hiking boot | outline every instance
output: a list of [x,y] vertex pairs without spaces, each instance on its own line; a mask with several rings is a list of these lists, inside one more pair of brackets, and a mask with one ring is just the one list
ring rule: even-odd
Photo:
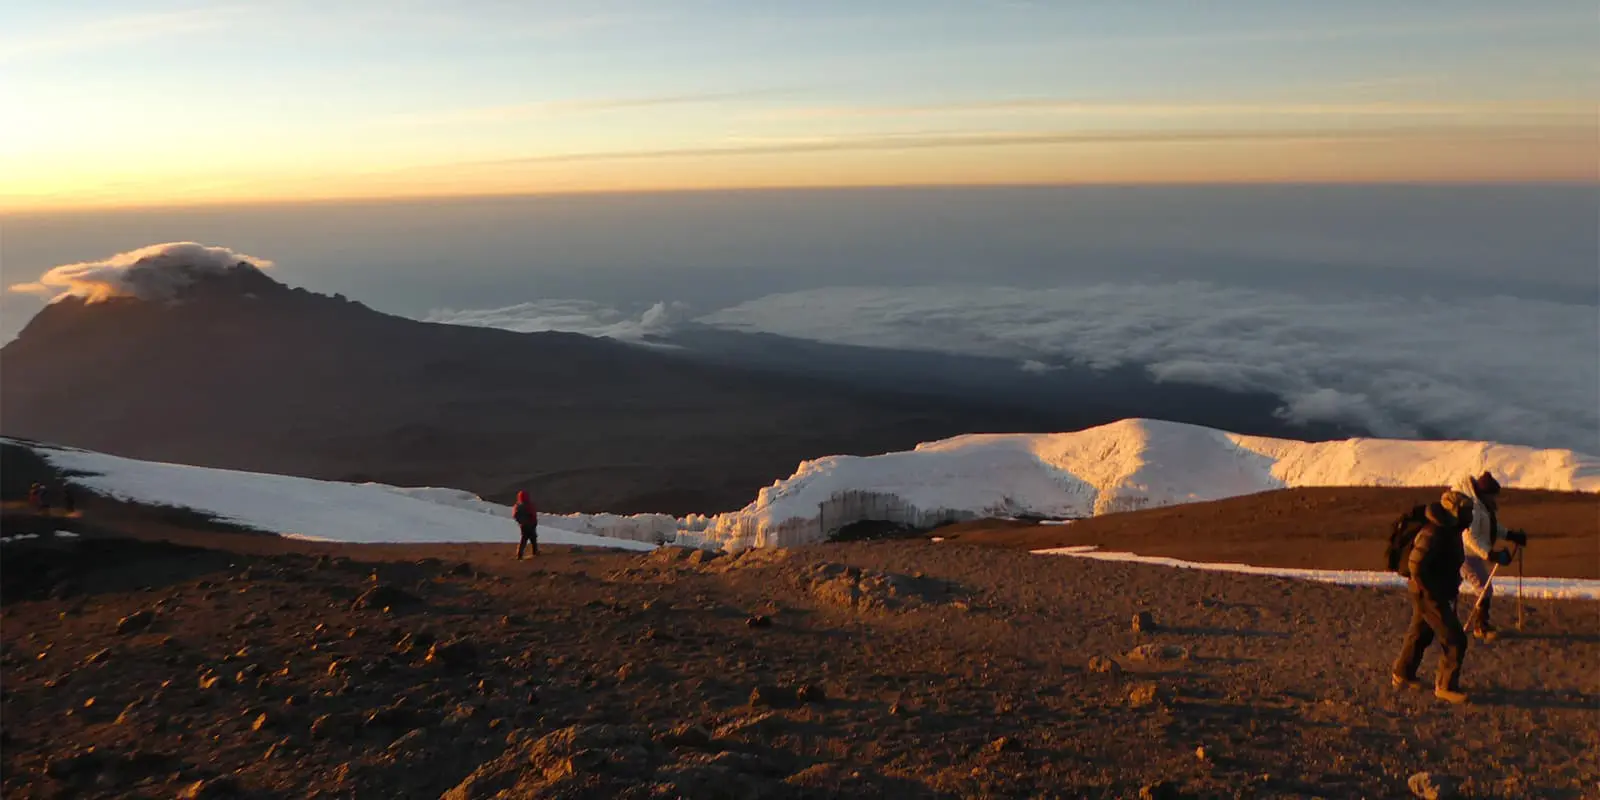
[[1402,689],[1418,689],[1422,688],[1423,684],[1419,679],[1414,676],[1404,676],[1396,674],[1391,675],[1391,687],[1397,690]]
[[1499,636],[1499,631],[1486,623],[1475,628],[1472,633],[1474,637],[1486,643],[1495,641]]
[[1463,692],[1442,687],[1437,687],[1434,691],[1434,696],[1439,699],[1454,704],[1465,704],[1468,700],[1468,696]]

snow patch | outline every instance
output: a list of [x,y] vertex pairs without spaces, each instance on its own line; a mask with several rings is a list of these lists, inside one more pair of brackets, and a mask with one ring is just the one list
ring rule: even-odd
[[[30,448],[56,468],[75,473],[74,482],[91,491],[126,501],[183,507],[209,513],[224,521],[304,540],[366,543],[457,542],[516,542],[517,532],[508,507],[495,505],[459,489],[405,488],[370,483],[360,484],[141,461],[82,450],[12,442]],[[655,545],[572,530],[559,517],[541,516],[540,543],[640,550],[651,550]]]
[[[1265,567],[1225,562],[1195,562],[1160,556],[1145,556],[1127,552],[1099,551],[1093,544],[1036,550],[1030,552],[1039,555],[1070,556],[1097,560],[1158,565],[1182,569],[1193,569],[1290,578],[1345,585],[1385,588],[1404,588],[1407,580],[1391,572],[1374,571]],[[1537,577],[1523,579],[1524,598],[1600,600],[1600,580]],[[1515,596],[1516,589],[1511,585],[1499,585],[1498,592],[1503,596]],[[1464,583],[1461,590],[1465,593],[1475,593],[1470,584]]]

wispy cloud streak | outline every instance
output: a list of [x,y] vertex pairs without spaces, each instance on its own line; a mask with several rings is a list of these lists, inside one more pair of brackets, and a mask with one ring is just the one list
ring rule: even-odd
[[[1277,131],[1251,130],[1120,131],[1100,132],[1066,131],[1040,132],[930,132],[768,140],[748,140],[740,143],[694,147],[565,153],[432,165],[420,169],[682,158],[726,157],[858,151],[1091,144],[1158,144],[1252,142],[1337,141],[1424,139],[1463,136],[1463,128],[1446,126],[1417,126],[1376,129],[1331,128]],[[1501,126],[1468,132],[1476,136],[1541,138],[1564,137],[1585,133],[1569,126]]]
[[1427,117],[1518,116],[1593,118],[1593,106],[1571,102],[1471,103],[1393,102],[1203,103],[1120,103],[1090,102],[1056,98],[1020,98],[1004,100],[936,104],[870,105],[776,109],[755,115],[760,118],[779,120],[847,118],[886,118],[998,114],[1005,115],[1058,115],[1062,116],[1163,118],[1239,116],[1268,117]]
[[1123,47],[1223,46],[1328,42],[1365,39],[1391,39],[1466,35],[1593,25],[1593,13],[1523,13],[1512,14],[1487,14],[1472,16],[1435,15],[1429,19],[1406,23],[1307,26],[1287,28],[1242,29],[1229,31],[1183,32],[1099,36],[1073,40],[1073,46]]
[[83,23],[67,29],[0,37],[0,63],[55,56],[221,28],[240,16],[244,10],[239,7],[192,8],[181,11],[123,15]]
[[734,91],[672,94],[647,96],[603,98],[511,104],[402,115],[392,118],[396,123],[420,126],[493,123],[549,116],[580,115],[675,106],[708,105],[774,96],[786,93],[780,89],[752,89]]

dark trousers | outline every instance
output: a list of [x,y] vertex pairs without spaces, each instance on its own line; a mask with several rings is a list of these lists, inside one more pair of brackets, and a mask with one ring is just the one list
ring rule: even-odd
[[520,527],[521,533],[521,540],[517,552],[517,559],[522,559],[524,554],[524,549],[531,544],[532,548],[532,555],[537,556],[538,552],[537,529],[537,525],[524,525]]
[[1415,678],[1425,651],[1437,637],[1440,641],[1442,649],[1438,674],[1435,683],[1436,687],[1459,692],[1459,677],[1468,640],[1455,610],[1456,592],[1431,591],[1413,579],[1408,588],[1413,608],[1412,617],[1401,652],[1393,668],[1394,674],[1407,678]]

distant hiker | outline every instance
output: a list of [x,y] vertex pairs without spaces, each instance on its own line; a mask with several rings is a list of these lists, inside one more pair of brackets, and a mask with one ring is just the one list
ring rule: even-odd
[[1417,672],[1427,647],[1438,637],[1442,650],[1434,693],[1437,698],[1454,703],[1464,703],[1468,697],[1460,690],[1459,679],[1468,639],[1455,610],[1464,556],[1462,533],[1470,524],[1474,501],[1468,496],[1452,489],[1426,508],[1426,522],[1417,532],[1403,561],[1413,613],[1402,648],[1392,670],[1392,684],[1395,688],[1420,686]]
[[61,506],[64,512],[68,515],[75,513],[75,498],[71,483],[62,483],[60,491]]
[[516,500],[512,513],[513,518],[519,525],[521,536],[516,558],[522,561],[525,547],[531,544],[531,551],[533,556],[538,556],[537,523],[537,508],[530,499],[526,491],[519,491]]
[[47,516],[50,514],[51,506],[48,487],[41,483],[34,484],[37,490],[34,500],[35,507],[40,513]]
[[1507,530],[1498,520],[1498,499],[1501,487],[1490,471],[1485,471],[1481,475],[1464,477],[1455,485],[1454,490],[1474,499],[1475,508],[1469,528],[1463,532],[1465,556],[1461,574],[1480,596],[1475,625],[1469,633],[1486,641],[1492,641],[1499,635],[1489,621],[1493,587],[1489,581],[1490,569],[1488,561],[1507,566],[1513,557],[1508,549],[1495,550],[1495,546],[1503,539],[1520,547],[1526,544],[1526,536],[1524,532]]
[[35,511],[41,511],[43,507],[42,490],[42,484],[35,482],[30,485],[27,501],[30,507]]

